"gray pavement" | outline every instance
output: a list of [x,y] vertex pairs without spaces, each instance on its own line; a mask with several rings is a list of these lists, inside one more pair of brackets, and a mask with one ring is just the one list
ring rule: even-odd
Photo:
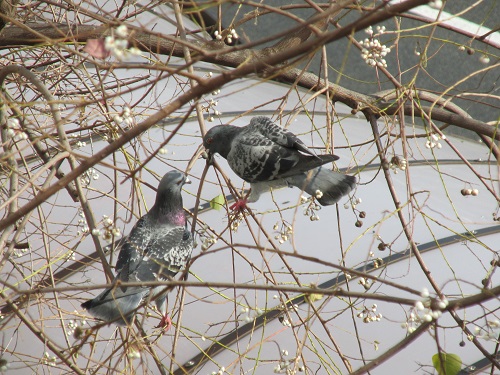
[[[416,52],[422,52],[432,28],[427,28],[404,33],[398,44],[386,58],[389,72],[395,76],[398,76],[398,59],[403,84],[408,85],[416,79],[416,87],[423,88],[439,93],[463,80],[450,94],[463,96],[453,100],[475,118],[485,121],[499,120],[500,112],[499,88],[500,80],[500,68],[478,74],[474,73],[498,62],[499,51],[495,48],[448,30],[436,28],[427,56],[427,65],[423,68],[416,70],[421,58]],[[359,51],[345,39],[329,44],[327,48],[330,80],[350,89],[365,93],[372,93],[382,89],[389,89],[393,87],[387,78],[368,65],[361,59]],[[241,39],[254,41],[268,36],[272,33],[295,27],[296,22],[282,15],[263,15],[255,22],[251,21],[238,30]],[[496,0],[487,0],[460,17],[464,19],[494,29],[499,27],[500,9]],[[224,26],[229,25],[236,13],[238,18],[254,8],[247,6],[224,4],[223,9]],[[447,1],[444,10],[452,14],[457,14],[473,3],[466,1]],[[421,26],[420,22],[407,19],[401,19],[400,29],[406,30]],[[360,13],[353,11],[338,22],[342,25],[346,25],[359,17]],[[388,33],[381,36],[381,42],[389,46],[393,46],[396,35]],[[308,69],[316,73],[321,69],[320,59],[317,55]],[[289,4],[287,0],[272,0],[263,2],[267,5],[279,6]],[[306,19],[312,12],[308,10],[292,10],[293,14]],[[471,55],[459,49],[459,45],[470,46],[476,51]],[[394,20],[383,23],[388,31],[396,30]],[[486,65],[479,60],[483,53],[490,54],[490,62]],[[364,39],[367,35],[363,32],[358,32],[355,36],[357,40]],[[496,95],[497,99],[485,97],[487,94]],[[481,96],[466,94],[478,92]],[[474,28],[473,23],[466,26]],[[215,16],[213,8],[210,13]]]

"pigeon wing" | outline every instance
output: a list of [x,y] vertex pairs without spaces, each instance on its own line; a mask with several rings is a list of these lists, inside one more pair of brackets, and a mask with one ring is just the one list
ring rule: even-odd
[[[270,181],[302,173],[326,163],[335,161],[339,157],[332,155],[324,155],[316,156],[293,134],[272,123],[268,118],[262,118],[268,121],[264,126],[262,122],[255,122],[247,127],[234,140],[227,159],[230,166],[240,177],[249,182],[259,182]],[[299,151],[308,150],[307,154]]]
[[248,182],[253,182],[270,181],[279,178],[280,174],[290,170],[296,165],[299,160],[300,154],[298,151],[278,145],[268,138],[259,133],[246,133],[246,132],[233,141],[233,146],[227,158],[228,163],[236,174]]
[[248,128],[255,132],[259,132],[264,137],[268,139],[277,145],[303,152],[305,154],[313,156],[316,156],[296,135],[275,124],[270,118],[262,116],[253,117]]
[[180,270],[185,267],[191,256],[193,245],[191,234],[185,227],[172,227],[167,230],[162,230],[160,234],[151,240],[143,257],[137,268],[137,278],[143,281],[151,281],[161,279],[167,279],[174,276]]
[[142,261],[145,253],[150,245],[152,238],[152,230],[149,221],[149,216],[145,215],[138,221],[127,238],[121,246],[121,248],[116,265],[117,278],[124,282],[131,281],[130,278]]

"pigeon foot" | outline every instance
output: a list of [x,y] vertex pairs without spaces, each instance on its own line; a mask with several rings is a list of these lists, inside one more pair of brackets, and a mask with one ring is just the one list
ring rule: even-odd
[[166,314],[160,321],[159,326],[158,324],[157,328],[162,328],[164,332],[166,332],[171,328],[172,324],[171,318],[170,318],[168,314]]
[[245,209],[249,208],[247,207],[247,203],[248,199],[246,198],[242,199],[237,199],[234,204],[232,204],[229,208],[234,211],[241,212],[245,211]]

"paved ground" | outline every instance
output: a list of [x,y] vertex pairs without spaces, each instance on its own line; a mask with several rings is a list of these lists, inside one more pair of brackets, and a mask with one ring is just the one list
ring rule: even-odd
[[[458,99],[454,101],[468,111],[472,117],[485,121],[497,120],[500,115],[499,87],[500,81],[500,68],[465,79],[468,76],[499,61],[494,56],[490,56],[490,63],[485,65],[479,60],[483,53],[499,56],[497,49],[466,37],[437,27],[428,55],[427,68],[419,70],[416,81],[417,87],[441,92],[448,87],[464,80],[452,93],[457,94],[469,92],[497,95],[497,100],[474,96],[468,96],[464,99]],[[379,76],[379,83],[374,69],[364,63],[358,50],[343,40],[328,45],[328,62],[330,66],[329,74],[330,80],[335,81],[348,88],[365,93],[369,93],[393,87],[384,76]],[[404,33],[404,37],[400,39],[397,54],[395,47],[387,57],[388,69],[394,76],[398,74],[398,58],[403,81],[406,85],[413,81],[420,58],[415,52],[421,51],[427,41],[426,37],[431,31],[431,27]],[[238,31],[242,38],[257,40],[266,36],[278,29],[285,30],[295,25],[295,21],[279,15],[267,15],[259,18],[258,23],[250,22],[242,29]],[[477,27],[475,22],[491,29],[499,28],[500,8],[496,0],[488,0],[460,17],[471,22],[462,26],[474,31]],[[224,9],[224,26],[229,25],[234,14],[239,10],[240,16],[253,8],[228,5]],[[466,2],[448,1],[445,8],[447,12],[456,15],[472,3]],[[402,18],[400,29],[407,30],[420,25],[418,22]],[[381,42],[390,47],[395,41],[395,34],[386,34],[381,37]],[[360,16],[358,12],[352,12],[349,16],[339,21],[343,26]],[[288,0],[267,0],[264,4],[276,6],[290,4]],[[458,49],[460,45],[471,46],[476,52],[472,55]],[[309,69],[316,72],[320,69],[319,58],[317,57]],[[392,20],[384,24],[388,31],[394,31],[396,27]],[[306,17],[312,12],[302,11],[294,11],[298,16]],[[355,35],[358,40],[366,38],[365,32],[360,32]],[[477,105],[478,101],[490,104],[486,105]],[[495,38],[500,38],[500,33],[496,32]]]

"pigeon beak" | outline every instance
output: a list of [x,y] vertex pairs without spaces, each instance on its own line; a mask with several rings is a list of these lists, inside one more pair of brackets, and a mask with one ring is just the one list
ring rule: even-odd
[[214,156],[212,152],[207,148],[206,148],[204,153],[203,158],[205,158],[207,162],[207,163],[212,164],[213,156]]
[[184,184],[191,184],[191,180],[186,176],[185,181],[184,179]]

